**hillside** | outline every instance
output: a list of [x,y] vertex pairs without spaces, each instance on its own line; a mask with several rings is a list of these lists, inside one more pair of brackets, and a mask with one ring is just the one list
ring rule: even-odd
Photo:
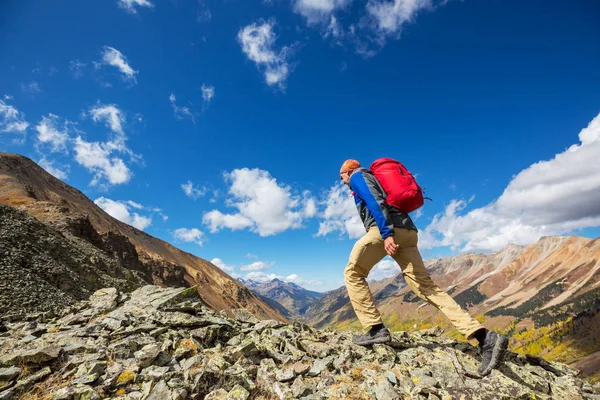
[[[197,285],[203,301],[214,310],[229,310],[233,308],[245,307],[260,318],[286,319],[242,285],[210,262],[178,249],[166,242],[145,233],[110,216],[78,190],[57,179],[26,157],[8,153],[0,153],[0,203],[26,212],[44,224],[53,234],[69,238],[69,243],[77,243],[82,246],[93,246],[108,257],[117,260],[125,269],[143,271],[141,279],[161,285],[189,286]],[[61,290],[61,283],[44,276],[37,266],[27,265],[29,270],[51,285]],[[20,238],[33,243],[39,239],[34,232]],[[88,290],[102,287],[103,281],[91,282]],[[21,259],[27,262],[34,254],[25,254]],[[132,284],[140,286],[139,276],[132,280]],[[83,265],[81,270],[75,272],[83,279]],[[87,254],[97,251],[89,248]],[[66,241],[61,246],[70,246]],[[3,228],[6,222],[2,220]]]

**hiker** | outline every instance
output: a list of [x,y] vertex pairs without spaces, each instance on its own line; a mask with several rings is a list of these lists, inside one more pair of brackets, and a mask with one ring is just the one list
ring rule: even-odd
[[352,191],[359,214],[367,231],[365,235],[357,241],[352,250],[344,273],[346,286],[351,303],[358,318],[364,329],[369,331],[364,335],[355,337],[354,342],[359,345],[367,345],[391,342],[390,332],[384,325],[366,280],[369,273],[374,266],[388,254],[399,264],[404,278],[411,290],[419,297],[438,309],[451,321],[455,328],[469,340],[477,338],[482,355],[483,362],[477,371],[482,375],[488,375],[498,364],[506,350],[508,342],[506,336],[487,330],[456,303],[453,298],[439,288],[431,279],[417,247],[418,231],[408,214],[402,212],[386,203],[386,194],[374,175],[368,170],[362,167],[358,161],[350,159],[344,162],[340,170],[340,178]]

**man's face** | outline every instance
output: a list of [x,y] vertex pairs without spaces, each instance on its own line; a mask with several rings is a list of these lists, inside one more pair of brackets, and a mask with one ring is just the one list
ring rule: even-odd
[[353,171],[345,171],[347,172],[342,172],[340,173],[340,177],[344,184],[347,185],[349,184],[350,176],[352,172]]

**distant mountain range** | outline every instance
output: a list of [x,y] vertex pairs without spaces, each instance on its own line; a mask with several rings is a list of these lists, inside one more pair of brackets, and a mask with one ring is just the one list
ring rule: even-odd
[[188,286],[197,285],[200,297],[211,309],[229,312],[234,308],[246,308],[259,318],[286,321],[286,318],[241,284],[210,262],[186,252],[110,216],[82,193],[51,175],[31,160],[21,155],[0,152],[0,206],[0,249],[0,315],[16,312],[41,310],[45,308],[56,308],[88,297],[93,291],[108,286],[115,286],[125,291],[147,284],[166,286]]
[[263,282],[259,282],[251,280],[245,280],[240,278],[237,280],[256,294],[268,299],[268,303],[287,317],[298,319],[302,317],[308,307],[316,300],[320,299],[324,295],[321,293],[307,290],[292,282],[285,282],[279,279]]
[[[573,364],[589,376],[600,372],[600,238],[591,239],[571,235],[570,237],[543,237],[536,243],[529,246],[509,245],[496,254],[469,254],[427,260],[426,264],[435,282],[488,327],[511,334],[511,349]],[[391,278],[369,283],[387,325],[394,330],[422,329],[437,325],[446,329],[451,336],[459,336],[442,314],[414,295],[406,285],[402,274]],[[302,319],[315,327],[360,328],[344,287],[326,293],[308,307]]]

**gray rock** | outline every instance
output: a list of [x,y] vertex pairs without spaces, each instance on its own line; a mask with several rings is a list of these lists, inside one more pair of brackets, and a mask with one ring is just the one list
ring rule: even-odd
[[204,398],[204,400],[227,400],[227,397],[228,393],[226,390],[222,389],[217,389],[207,394]]
[[134,356],[139,365],[143,368],[150,366],[158,356],[161,351],[160,345],[156,344],[148,344],[138,351],[134,353]]
[[391,400],[400,399],[400,395],[396,392],[391,384],[388,379],[384,378],[379,381],[375,387],[375,395],[377,400]]
[[295,375],[293,368],[289,367],[282,370],[277,370],[275,376],[276,380],[280,382],[288,382],[294,379]]
[[91,387],[87,385],[77,385],[73,386],[70,386],[60,389],[53,394],[52,400],[97,400],[101,398],[97,392]]
[[254,315],[247,310],[245,309],[233,309],[231,310],[236,320],[242,322],[246,322],[254,324],[258,323],[259,321]]
[[334,358],[331,356],[323,359],[319,359],[315,360],[313,365],[312,367],[307,374],[307,376],[316,376],[320,375],[323,371],[327,370],[329,366],[331,366]]
[[172,390],[168,386],[164,380],[160,380],[154,387],[150,393],[146,400],[158,400],[171,399],[172,395]]
[[119,294],[117,288],[105,288],[95,291],[89,300],[90,305],[98,314],[107,312],[112,310],[117,307]]
[[229,392],[226,397],[226,400],[247,400],[250,396],[250,392],[242,386],[240,385],[235,385]]
[[37,382],[50,375],[51,371],[50,367],[44,367],[44,368],[32,374],[21,380],[17,381],[16,385],[14,386],[14,390],[17,392],[27,391],[29,389]]
[[39,364],[56,359],[60,356],[62,349],[60,346],[53,345],[29,350],[17,351],[7,355],[0,357],[0,365],[15,365],[18,363],[35,364]]
[[0,368],[0,381],[10,381],[19,376],[21,372],[21,368],[16,367],[12,366],[14,367],[4,368]]

